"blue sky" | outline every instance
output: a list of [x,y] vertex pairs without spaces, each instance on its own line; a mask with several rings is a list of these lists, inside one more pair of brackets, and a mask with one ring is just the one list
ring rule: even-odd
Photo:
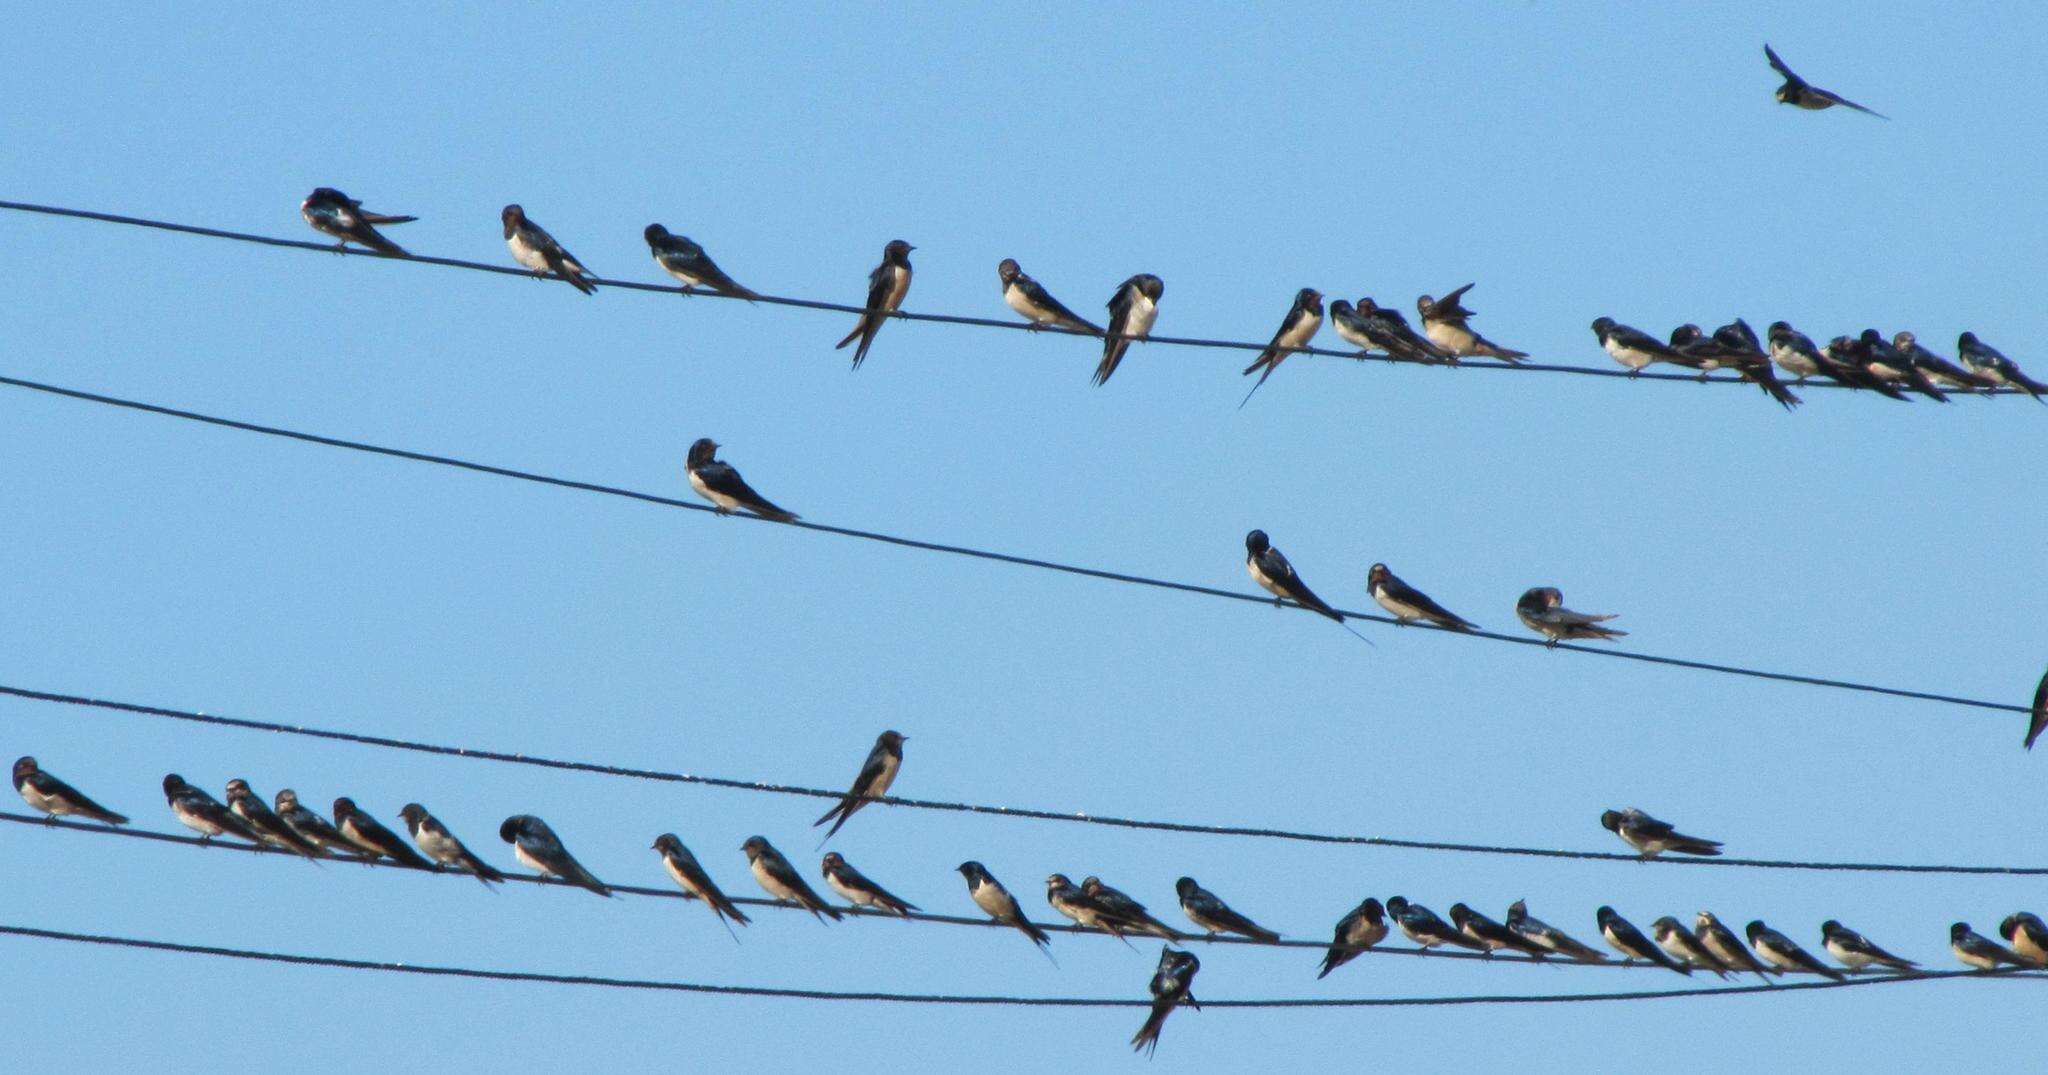
[[[1301,285],[1400,305],[1472,280],[1483,332],[1549,360],[1606,364],[1586,324],[1789,319],[1814,334],[1909,327],[1944,351],[1969,328],[2044,376],[2039,141],[2013,135],[2035,93],[2039,12],[1733,5],[1697,10],[1567,4],[1245,12],[1229,6],[720,10],[195,10],[151,21],[81,4],[19,12],[1,50],[15,99],[0,196],[300,237],[297,202],[319,184],[422,219],[392,233],[416,252],[507,261],[496,214],[516,200],[601,275],[660,281],[639,232],[658,219],[758,290],[854,302],[888,238],[917,244],[910,308],[1003,316],[994,265],[1009,255],[1086,316],[1134,271],[1165,278],[1160,333],[1263,339]],[[2017,749],[2024,718],[1648,668],[1367,625],[1375,650],[1312,618],[649,508],[8,392],[0,395],[8,500],[0,682],[429,740],[824,786],[846,781],[881,728],[911,735],[901,794],[1332,831],[1602,849],[1601,808],[1637,804],[1755,856],[2036,864],[2014,809],[2043,762]],[[2040,517],[2048,412],[2022,399],[1907,405],[1819,390],[1789,416],[1751,390],[1293,360],[1240,413],[1241,355],[1139,346],[1100,391],[1086,341],[890,323],[857,376],[832,349],[848,318],[281,251],[6,213],[0,239],[19,267],[0,315],[6,374],[636,488],[681,493],[686,445],[708,434],[763,492],[812,519],[1243,588],[1242,534],[1263,526],[1326,598],[1356,607],[1375,559],[1486,627],[1511,627],[1515,595],[1550,582],[1578,607],[1623,612],[1629,647],[2024,702],[2041,672]],[[0,978],[0,1005],[48,1029],[17,1053],[92,1071],[129,1056],[364,1071],[398,1058],[460,1069],[612,1062],[832,1064],[873,1053],[900,1069],[1036,1070],[1123,1062],[1137,1012],[896,1009],[413,980],[7,941],[11,962],[56,973]],[[766,913],[736,947],[700,908],[227,855],[4,828],[10,923],[374,959],[831,989],[1141,996],[1155,953],[1062,935],[1057,970],[1008,934]],[[926,909],[972,912],[953,865],[981,858],[1039,913],[1045,873],[1099,874],[1165,912],[1184,872],[1287,935],[1317,938],[1365,894],[1534,912],[1591,938],[1593,909],[1765,919],[1811,944],[1828,916],[1939,967],[1952,919],[1987,928],[2040,893],[2027,881],[1764,873],[1291,846],[872,809],[833,846]],[[1971,982],[1649,1005],[1176,1014],[1157,1061],[1187,1071],[1371,1059],[1401,1068],[1688,1069],[1839,1062],[1848,1041],[1882,1069],[2011,1056],[1996,1029],[2035,1017],[2030,988]],[[815,870],[814,802],[535,771],[0,702],[6,744],[161,830],[161,774],[356,799],[387,820],[417,798],[500,863],[499,819],[543,815],[602,878],[660,885],[651,836],[675,830],[732,890],[752,893],[738,844],[761,832]],[[1318,984],[1311,953],[1207,949],[1197,995],[1237,997],[1584,991],[1666,984],[1640,975],[1364,957]],[[1896,117],[1801,113],[1772,103],[1765,39],[1810,79]]]

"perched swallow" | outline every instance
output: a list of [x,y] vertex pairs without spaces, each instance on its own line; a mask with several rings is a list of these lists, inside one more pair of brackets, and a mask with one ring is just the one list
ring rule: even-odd
[[1838,104],[1883,119],[1890,118],[1829,91],[1813,86],[1794,73],[1766,43],[1765,47],[1768,63],[1786,80],[1774,93],[1778,102],[1809,110],[1824,110]]
[[294,790],[287,788],[277,792],[273,800],[274,809],[278,816],[303,838],[325,851],[338,856],[349,856],[364,859],[367,852],[346,837],[332,824],[300,803]]
[[163,787],[169,807],[179,821],[200,834],[203,841],[225,834],[237,836],[259,846],[266,846],[263,838],[242,819],[198,787],[191,785],[176,773],[164,777]]
[[1643,935],[1634,925],[1620,915],[1610,906],[1601,906],[1596,913],[1596,919],[1603,937],[1610,946],[1623,955],[1625,961],[1641,960],[1661,966],[1686,976],[1691,974],[1691,966],[1677,961]]
[[1528,357],[1526,352],[1501,347],[1489,341],[1470,328],[1468,320],[1476,314],[1461,305],[1460,300],[1475,284],[1467,283],[1438,300],[1426,294],[1418,297],[1416,305],[1426,338],[1455,357],[1474,356],[1497,358],[1512,363]]
[[1221,899],[1202,887],[1192,877],[1180,877],[1176,883],[1176,889],[1183,912],[1190,920],[1210,934],[1223,933],[1236,933],[1252,939],[1268,942],[1279,941],[1279,934],[1258,925],[1226,904]]
[[501,214],[506,242],[516,260],[540,278],[551,272],[587,295],[595,292],[594,276],[546,231],[526,217],[521,206],[514,204],[505,206]]
[[1653,922],[1652,934],[1658,945],[1678,963],[1707,970],[1722,978],[1726,977],[1727,966],[1705,947],[1698,936],[1671,916],[1664,916]]
[[1882,378],[1876,376],[1866,369],[1853,342],[1846,337],[1837,337],[1824,347],[1812,348],[1812,341],[1803,335],[1792,331],[1782,320],[1772,325],[1773,354],[1777,355],[1781,338],[1778,332],[1780,325],[1787,329],[1783,341],[1792,346],[1803,344],[1812,350],[1810,356],[1821,374],[1847,387],[1868,389],[1902,402],[1908,401],[1904,393]]
[[1022,911],[1017,899],[978,861],[967,861],[956,868],[966,880],[970,896],[977,906],[997,922],[1015,927],[1025,935],[1040,949],[1049,953],[1050,938],[1046,931],[1030,921]]
[[1466,632],[1477,630],[1476,625],[1450,612],[1425,594],[1402,581],[1382,563],[1375,563],[1370,567],[1367,581],[1369,590],[1374,600],[1395,617],[1399,624],[1406,625],[1421,618],[1448,630]]
[[1246,566],[1251,578],[1261,587],[1274,595],[1276,608],[1286,599],[1340,623],[1344,622],[1344,616],[1316,596],[1300,579],[1284,554],[1271,545],[1265,532],[1256,529],[1249,532],[1246,538],[1247,557]]
[[751,301],[759,297],[756,293],[738,284],[716,265],[700,245],[686,237],[672,234],[662,224],[649,224],[643,234],[653,258],[661,268],[683,284],[683,293],[688,294],[696,287],[704,287]]
[[1386,937],[1389,931],[1382,906],[1376,898],[1368,897],[1336,923],[1332,941],[1322,963],[1318,976],[1319,980]]
[[582,887],[600,896],[611,897],[611,890],[580,864],[543,820],[534,815],[522,814],[508,817],[500,824],[500,840],[513,845],[515,856],[521,863],[536,871]]
[[1585,614],[1561,607],[1562,592],[1556,587],[1536,587],[1525,591],[1516,604],[1517,615],[1526,626],[1549,639],[1549,646],[1565,640],[1610,640],[1627,635],[1626,631],[1598,625],[1615,618],[1617,614]]
[[1108,304],[1110,319],[1104,342],[1103,356],[1094,376],[1093,383],[1098,386],[1105,384],[1115,371],[1133,340],[1146,338],[1157,317],[1157,304],[1163,294],[1163,281],[1153,274],[1137,274],[1129,278],[1120,285]]
[[1964,365],[1981,376],[2001,384],[2023,390],[2038,401],[2048,392],[2048,385],[2031,379],[2024,374],[2013,361],[1995,348],[1982,342],[1971,332],[1964,332],[1959,336],[1957,350]]
[[1881,380],[1902,383],[1912,390],[1941,402],[1948,402],[1947,396],[1934,384],[1933,380],[1912,361],[1901,353],[1874,329],[1865,329],[1859,336],[1851,353],[1854,360],[1859,361],[1866,371]]
[[2036,740],[2048,725],[2048,672],[2045,672],[2033,697],[2028,730],[2023,744],[2024,748],[2030,750]]
[[651,846],[660,854],[664,867],[680,887],[702,901],[720,921],[746,925],[751,921],[708,875],[691,852],[672,834],[661,834]]
[[2021,969],[2035,969],[2038,964],[1976,933],[1964,921],[1951,924],[1951,951],[1960,962],[1981,970],[1995,970],[2003,963]]
[[1366,351],[1379,351],[1392,358],[1425,363],[1455,363],[1456,356],[1413,330],[1398,311],[1380,307],[1370,298],[1360,298],[1357,308],[1342,299],[1333,301],[1329,308],[1331,322],[1341,337]]
[[1781,382],[1773,372],[1770,358],[1752,328],[1740,317],[1716,329],[1712,339],[1728,353],[1723,365],[1732,369],[1743,379],[1755,384],[1775,401],[1788,410],[1801,404],[1802,400]]
[[867,877],[846,861],[839,852],[830,852],[823,856],[821,871],[829,885],[856,906],[872,908],[903,916],[918,908],[887,891]]
[[749,486],[734,467],[714,457],[720,445],[709,438],[700,438],[691,445],[686,460],[686,471],[693,490],[716,507],[719,514],[728,514],[737,509],[772,521],[789,522],[800,517],[772,503]]
[[1489,950],[1486,945],[1465,935],[1441,919],[1425,906],[1409,903],[1404,897],[1396,896],[1386,901],[1385,910],[1409,939],[1424,949],[1446,944],[1482,952]]
[[1876,964],[1907,971],[1916,969],[1918,964],[1892,954],[1857,932],[1832,919],[1822,924],[1823,948],[1834,958],[1851,969],[1860,969]]
[[829,918],[836,921],[844,917],[840,911],[826,903],[802,878],[786,858],[762,836],[752,836],[741,846],[748,859],[751,872],[758,884],[774,899],[795,905],[810,912],[816,917]]
[[1780,932],[1770,928],[1760,920],[1754,920],[1747,925],[1745,932],[1754,953],[1762,960],[1782,970],[1797,970],[1820,974],[1833,980],[1842,981],[1845,977],[1840,971],[1826,965]]
[[1083,879],[1080,890],[1098,907],[1099,923],[1103,928],[1120,936],[1126,931],[1148,933],[1171,942],[1183,940],[1182,935],[1158,920],[1138,901],[1119,890],[1105,884],[1098,877],[1090,876]]
[[333,803],[333,813],[336,826],[345,839],[373,859],[382,856],[416,868],[431,869],[431,864],[386,827],[356,805],[351,798],[339,797]]
[[1723,965],[1733,972],[1752,972],[1765,977],[1771,972],[1738,940],[1734,934],[1709,912],[1701,911],[1696,915],[1695,926],[1700,943]]
[[111,825],[127,824],[130,818],[106,809],[62,780],[40,769],[34,756],[25,756],[14,762],[13,781],[15,788],[28,805],[54,819],[61,816],[78,816]]
[[323,187],[314,190],[301,204],[302,216],[314,229],[339,240],[336,250],[345,249],[349,241],[391,256],[408,257],[407,252],[380,234],[373,225],[394,225],[415,221],[417,217],[371,213],[363,210],[360,202],[333,188]]
[[245,780],[236,777],[226,785],[226,802],[229,810],[238,817],[268,845],[316,859],[323,857],[318,847],[289,826],[260,799],[256,797]]
[[1600,817],[1601,825],[1621,838],[1647,859],[1667,851],[1704,856],[1717,856],[1721,854],[1722,842],[1693,837],[1676,832],[1672,826],[1634,808],[1628,808],[1621,811],[1605,810]]
[[1528,915],[1525,901],[1517,900],[1510,906],[1504,923],[1507,928],[1527,940],[1554,953],[1580,962],[1599,963],[1608,961],[1604,955],[1554,927]]
[[915,247],[900,239],[891,241],[885,246],[883,261],[869,274],[870,286],[866,305],[861,317],[851,332],[836,345],[834,349],[842,349],[857,338],[860,342],[851,366],[856,370],[863,361],[876,334],[887,316],[899,308],[910,286],[913,271],[907,256]]
[[2048,965],[2048,926],[2037,916],[2028,912],[2021,912],[2009,916],[2000,923],[1998,930],[1999,935],[2010,944],[2017,954],[2037,964]]
[[1635,374],[1654,362],[1681,362],[1681,357],[1667,345],[1646,333],[1603,316],[1592,322],[1592,329],[1604,350],[1616,361]]
[[1797,379],[1796,383],[1803,383],[1810,377],[1823,374],[1817,348],[1809,337],[1793,329],[1787,322],[1780,320],[1772,323],[1767,329],[1770,356],[1780,368]]
[[1998,387],[2000,382],[1965,369],[1936,354],[1918,343],[1916,335],[1908,331],[1901,331],[1894,334],[1892,341],[1894,349],[1930,379],[1958,388],[1988,390]]
[[1023,272],[1016,259],[1006,258],[999,263],[998,270],[1004,300],[1008,306],[1028,321],[1033,328],[1052,326],[1101,335],[1103,330],[1075,314],[1063,305],[1032,277]]
[[1448,909],[1449,920],[1462,934],[1478,942],[1489,952],[1509,949],[1520,952],[1540,960],[1551,954],[1550,950],[1535,943],[1459,901]]
[[426,857],[439,864],[468,872],[486,884],[506,881],[505,875],[484,862],[472,852],[443,824],[418,803],[408,803],[401,810],[399,816],[406,824],[413,842]]
[[1084,928],[1105,929],[1102,923],[1102,908],[1078,886],[1062,873],[1055,873],[1048,876],[1046,883],[1046,897],[1048,904],[1063,916]]
[[1671,361],[1699,371],[1699,379],[1706,380],[1708,373],[1734,363],[1740,354],[1704,333],[1697,324],[1685,323],[1672,330],[1669,339],[1669,347],[1678,357]]
[[1240,405],[1241,408],[1292,351],[1306,346],[1323,324],[1323,306],[1321,293],[1312,288],[1302,288],[1269,344],[1243,372],[1246,376],[1256,371],[1262,371],[1258,380]]
[[853,784],[844,797],[814,823],[814,827],[829,821],[834,822],[824,839],[829,840],[850,817],[871,799],[886,795],[898,773],[903,759],[903,745],[907,737],[889,729],[878,737]]
[[1192,982],[1200,966],[1199,960],[1190,952],[1165,948],[1149,986],[1153,999],[1150,1014],[1132,1040],[1134,1051],[1145,1051],[1149,1056],[1156,1052],[1157,1042],[1167,1016],[1178,1006],[1185,1004],[1200,1010],[1191,993]]

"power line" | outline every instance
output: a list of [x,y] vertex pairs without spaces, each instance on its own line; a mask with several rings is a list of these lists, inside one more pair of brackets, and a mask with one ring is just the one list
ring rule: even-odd
[[[1632,853],[1581,851],[1319,833],[1245,826],[1134,819],[1081,812],[1060,812],[1029,808],[883,796],[872,802],[922,809],[1144,830],[1285,840],[1297,842],[1528,857],[1710,867],[1732,867],[1819,871],[1998,876],[2048,876],[2048,867],[1904,864],[1662,856],[1646,859]],[[842,791],[541,757],[529,754],[430,744],[416,741],[48,692],[0,684],[0,694],[32,701],[85,707],[114,712],[301,736],[431,754],[662,782],[690,784],[758,792],[836,800],[845,797]]]
[[[402,257],[310,240],[289,239],[110,213],[0,200],[0,209],[167,231],[175,233],[276,247],[406,262],[531,278],[531,271],[506,265],[416,254]],[[1703,374],[1639,371],[1529,362],[1511,363],[1467,356],[1452,364],[1349,350],[1310,347],[1293,349],[1289,354],[1430,366],[1507,370],[1699,384],[1736,385],[1751,383],[1736,377],[1708,377]],[[1098,338],[1093,333],[1053,326],[1037,326],[1018,321],[959,315],[898,311],[885,316],[903,320]],[[693,289],[686,294],[861,316],[868,311],[863,306],[809,299],[761,294],[743,297],[708,289]],[[1154,335],[1143,337],[1142,342],[1172,346],[1262,352],[1268,344],[1249,341]],[[624,290],[684,295],[682,287],[588,276],[594,284]],[[1796,387],[1833,389],[1851,387],[1825,380],[1804,382]],[[2022,394],[2018,388],[1972,390],[1971,395]]]
[[[0,934],[30,938],[264,962],[457,978],[792,999],[946,1005],[1045,1007],[1144,1008],[1151,1002],[1137,999],[858,992],[709,984],[523,971],[508,971],[280,953],[0,924]],[[1846,979],[1688,989],[1544,995],[1470,995],[1423,997],[1244,999],[1203,1000],[1200,1007],[1225,1009],[1404,1007],[1597,1002],[1766,993],[1965,978],[2039,979],[2047,976],[2027,972],[1971,970],[1927,972]]]
[[[0,384],[61,397],[307,443],[423,463],[708,514],[717,514],[711,506],[609,485],[564,478],[405,449],[291,430],[1,375]],[[1689,659],[1535,639],[1482,630],[1458,631],[1418,622],[1405,627],[1466,639],[1478,639],[1660,665],[2007,712],[2030,713],[2026,706],[1793,673],[1778,672]],[[1224,589],[805,520],[775,521],[776,525],[868,541],[1146,587],[1263,605],[1275,603],[1270,598]],[[1386,615],[1339,609],[1348,618],[1394,625],[1398,622]],[[744,513],[728,517],[755,522],[770,522]]]

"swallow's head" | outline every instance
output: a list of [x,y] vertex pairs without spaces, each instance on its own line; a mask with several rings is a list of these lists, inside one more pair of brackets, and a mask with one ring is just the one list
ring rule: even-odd
[[1619,833],[1623,818],[1619,812],[1612,810],[1605,810],[1600,817],[1601,826],[1612,832]]
[[427,812],[421,804],[415,803],[408,803],[403,806],[399,812],[398,816],[407,823],[410,828],[416,828],[428,818]]
[[243,798],[250,798],[254,796],[247,780],[236,778],[228,782],[225,789],[227,799],[231,802]]
[[1375,587],[1381,585],[1391,575],[1385,564],[1376,562],[1369,567],[1368,578],[1368,587]]
[[1388,899],[1384,904],[1386,912],[1398,917],[1405,915],[1409,911],[1410,903],[1403,897],[1398,895]]
[[523,208],[517,204],[510,204],[505,206],[501,212],[501,219],[507,227],[516,225],[524,220]]
[[1884,341],[1882,335],[1873,328],[1866,328],[1858,337],[1859,342],[1868,345],[1882,345]]
[[1196,882],[1192,877],[1183,876],[1176,881],[1175,888],[1179,897],[1186,900],[1199,888]]
[[1003,284],[1007,286],[1015,280],[1021,273],[1021,267],[1015,259],[1005,258],[999,263],[998,268],[999,277]]
[[1385,910],[1377,898],[1369,897],[1362,901],[1357,910],[1368,921],[1375,924],[1384,922]]
[[908,737],[893,730],[887,730],[878,737],[878,745],[900,753],[902,747]]
[[674,834],[664,833],[657,837],[651,846],[654,850],[667,854],[675,853],[681,849],[680,841]]
[[1687,323],[1679,326],[1673,330],[1669,338],[1669,344],[1673,347],[1680,347],[1695,342],[1701,338],[1702,330],[1695,324]]
[[1771,322],[1767,329],[1767,335],[1774,340],[1780,337],[1789,335],[1792,330],[1788,322],[1781,320]]
[[1253,556],[1261,555],[1271,547],[1267,534],[1262,530],[1254,529],[1247,534],[1245,542],[1248,553]]
[[1064,874],[1055,872],[1046,878],[1046,883],[1048,890],[1060,888],[1072,887],[1072,881]]
[[1745,936],[1753,945],[1756,941],[1758,936],[1767,929],[1762,920],[1752,920],[1745,928]]
[[1527,913],[1526,901],[1519,899],[1509,906],[1506,922],[1512,924],[1526,917]]
[[38,765],[34,756],[23,756],[14,763],[12,772],[14,780],[18,783],[26,777],[38,772]]
[[972,883],[976,881],[982,876],[986,875],[985,869],[981,863],[970,860],[957,865],[956,870]]
[[1960,944],[1971,931],[1969,925],[1965,922],[1954,922],[1950,928],[1950,935],[1952,944]]
[[1603,343],[1610,333],[1617,327],[1617,323],[1610,317],[1603,316],[1594,320],[1591,324],[1591,329]]
[[885,261],[900,265],[906,263],[907,255],[916,248],[904,240],[891,240],[885,247]]
[[1892,341],[1894,347],[1902,351],[1910,350],[1916,346],[1917,338],[1912,332],[1903,330],[1894,334]]
[[527,815],[515,815],[507,818],[502,822],[499,832],[502,841],[509,843],[516,843],[519,838],[526,834],[527,823],[531,818]]
[[1719,922],[1711,912],[1701,911],[1696,914],[1695,921],[1695,928],[1702,931],[1719,927]]
[[1821,931],[1824,937],[1830,937],[1842,931],[1842,927],[1838,920],[1828,919],[1821,926]]
[[1082,891],[1091,896],[1097,894],[1104,886],[1097,876],[1091,875],[1084,878],[1081,884]]
[[670,234],[664,226],[658,223],[651,223],[644,229],[643,238],[651,245],[656,244],[669,238]]
[[1652,927],[1653,935],[1660,939],[1667,937],[1683,928],[1673,916],[1663,916],[1653,922]]
[[1419,295],[1416,301],[1416,307],[1419,315],[1426,317],[1431,313],[1435,300],[1433,296],[1427,294]]
[[770,845],[764,837],[756,835],[749,838],[744,842],[741,848],[751,863],[770,850]]
[[1797,87],[1789,81],[1776,90],[1774,96],[1779,103],[1788,104],[1795,104],[1798,93]]
[[1596,921],[1603,930],[1607,929],[1619,916],[1611,906],[1603,905],[1596,910]]
[[1964,350],[1975,349],[1981,346],[1979,339],[1970,331],[1965,331],[1958,337],[1958,350]]
[[352,799],[344,796],[334,800],[332,812],[337,824],[341,824],[345,818],[355,813],[357,808]]
[[275,809],[281,812],[299,808],[298,797],[293,789],[285,788],[279,790],[274,797],[273,804]]
[[186,781],[178,774],[172,773],[165,776],[162,783],[163,789],[167,795],[175,794],[187,786]]
[[822,867],[827,870],[843,867],[845,863],[843,856],[836,851],[827,853],[823,856]]
[[1156,303],[1163,295],[1163,281],[1160,277],[1150,274],[1141,274],[1138,278],[1138,285],[1140,292]]
[[1377,312],[1382,308],[1377,306],[1375,300],[1368,296],[1361,296],[1357,303],[1356,309],[1362,314],[1369,314]]
[[1466,922],[1472,918],[1473,914],[1469,907],[1461,901],[1453,904],[1447,912],[1451,922],[1461,930],[1465,927]]
[[693,442],[688,452],[687,465],[692,467],[699,466],[713,461],[716,452],[720,445],[709,437],[702,437]]
[[1296,302],[1301,307],[1314,311],[1320,311],[1322,296],[1320,292],[1313,288],[1304,287],[1297,293]]
[[309,203],[345,203],[349,200],[346,195],[334,188],[324,187],[315,188],[305,201]]

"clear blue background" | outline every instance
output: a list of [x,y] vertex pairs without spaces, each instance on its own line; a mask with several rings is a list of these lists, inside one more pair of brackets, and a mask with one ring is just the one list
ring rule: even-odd
[[[1400,305],[1473,279],[1482,331],[1548,359],[1605,365],[1586,324],[1789,319],[1815,334],[1910,327],[1941,350],[1972,328],[2045,376],[2037,12],[1965,7],[1315,6],[840,7],[741,13],[656,4],[641,10],[195,7],[146,19],[119,5],[19,8],[0,50],[10,101],[0,195],[299,237],[298,200],[323,183],[420,221],[392,233],[417,252],[505,261],[497,211],[516,199],[600,274],[661,281],[638,234],[653,219],[698,239],[743,283],[772,292],[855,302],[886,239],[917,243],[911,309],[1002,315],[994,264],[1009,255],[1085,314],[1137,270],[1166,279],[1160,333],[1264,339],[1301,285]],[[1377,650],[1312,617],[904,551],[302,446],[12,391],[0,394],[6,499],[0,681],[306,724],[729,776],[841,785],[885,726],[912,736],[901,794],[1159,817],[1599,850],[1601,808],[1637,804],[1756,856],[2043,863],[2021,717],[1659,669],[1367,625]],[[1486,627],[1509,627],[1522,588],[1553,582],[1576,607],[1623,612],[1629,647],[2024,702],[2047,655],[2039,571],[2048,411],[2023,399],[1909,405],[1821,390],[1788,415],[1753,390],[1292,360],[1241,413],[1243,355],[1140,346],[1102,391],[1086,341],[891,323],[858,376],[831,347],[849,318],[283,251],[0,213],[11,277],[0,319],[7,374],[649,490],[681,492],[686,444],[711,434],[757,486],[809,518],[1242,588],[1242,533],[1262,525],[1326,597],[1357,607],[1376,558]],[[0,996],[16,1059],[95,1071],[125,1058],[332,1070],[643,1065],[1026,1070],[1123,1064],[1136,1011],[963,1010],[707,998],[395,978],[5,940]],[[1141,996],[1155,952],[1060,936],[1057,970],[1008,933],[764,913],[736,947],[699,907],[226,855],[0,827],[6,922],[375,959],[835,989]],[[833,846],[926,909],[972,912],[953,864],[979,857],[1040,913],[1046,872],[1099,873],[1167,913],[1184,872],[1286,934],[1316,938],[1365,894],[1502,909],[1514,898],[1591,939],[1593,909],[1766,919],[1811,944],[1830,915],[1931,966],[1948,966],[1945,927],[2040,904],[2039,882],[1710,870],[1306,847],[871,809]],[[1176,1014],[1157,1062],[1186,1070],[1318,1064],[1596,1070],[2011,1061],[2041,1009],[2030,985],[1957,982],[1767,997],[1595,1006]],[[156,786],[163,773],[356,798],[385,819],[418,798],[497,862],[502,816],[540,813],[603,878],[662,884],[650,837],[675,830],[735,892],[752,892],[737,846],[759,831],[814,869],[814,801],[542,772],[5,701],[0,738],[153,829],[174,829]],[[1202,996],[1408,995],[1678,986],[1669,976],[1364,957],[1319,984],[1312,952],[1203,948]],[[1896,119],[1778,107],[1765,39],[1803,73]]]

